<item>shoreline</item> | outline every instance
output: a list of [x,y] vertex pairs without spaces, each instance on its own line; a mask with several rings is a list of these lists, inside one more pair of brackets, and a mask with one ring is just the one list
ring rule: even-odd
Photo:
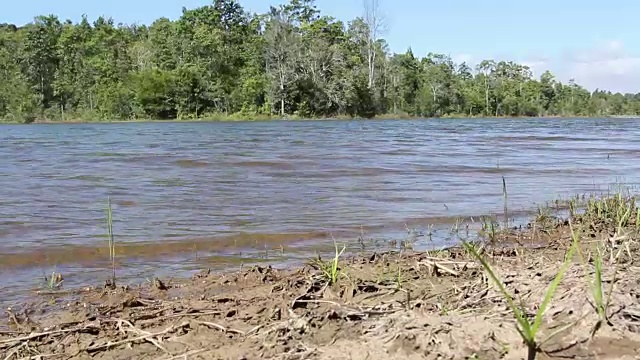
[[218,123],[247,122],[293,122],[297,121],[301,122],[312,121],[359,121],[363,120],[367,121],[410,120],[408,121],[425,120],[484,120],[507,119],[521,120],[530,119],[555,119],[560,120],[583,119],[640,119],[640,115],[618,115],[596,116],[561,116],[557,115],[543,116],[469,116],[457,115],[428,118],[387,114],[369,118],[347,117],[303,118],[294,117],[290,118],[270,117],[260,117],[252,118],[253,115],[249,115],[245,118],[237,118],[231,116],[216,118],[180,119],[144,119],[122,120],[81,120],[77,119],[69,120],[38,120],[28,123],[0,120],[0,125],[24,125],[47,124],[109,124],[114,123],[118,124],[123,123]]
[[[424,251],[451,246],[459,235],[474,236],[479,229],[481,221],[498,221],[501,216],[495,211],[484,214],[415,218],[376,226],[344,227],[337,231],[324,230],[312,232],[266,233],[241,233],[216,237],[210,236],[188,239],[170,239],[136,242],[116,242],[116,268],[123,268],[117,272],[129,284],[139,283],[149,276],[164,276],[171,273],[178,277],[188,277],[206,266],[215,271],[227,272],[254,265],[279,264],[287,266],[303,266],[306,260],[318,254],[331,255],[333,251],[332,237],[347,246],[346,256],[365,252],[402,250],[409,247],[415,251]],[[11,277],[8,285],[14,288],[13,293],[0,290],[0,306],[19,302],[47,289],[41,278],[53,271],[60,272],[65,277],[64,288],[84,285],[109,266],[108,250],[101,241],[93,244],[63,244],[44,246],[31,250],[8,247],[8,254],[0,254],[0,271],[4,271]],[[510,224],[515,226],[523,224],[538,211],[536,207],[509,211]],[[566,201],[559,198],[546,204],[558,213],[567,209]],[[165,263],[164,269],[152,270],[159,263]]]
[[[160,359],[264,359],[521,359],[531,353],[516,329],[516,320],[507,300],[480,259],[487,262],[502,284],[529,315],[531,323],[539,308],[544,308],[533,354],[535,358],[636,359],[640,346],[640,295],[637,284],[640,279],[640,246],[637,241],[640,230],[640,214],[634,197],[618,195],[571,201],[569,217],[561,218],[550,212],[540,211],[526,227],[501,229],[483,223],[482,242],[470,243],[470,248],[458,246],[423,252],[412,251],[370,252],[347,257],[341,255],[342,244],[336,244],[336,258],[311,260],[307,265],[280,270],[264,265],[227,273],[200,272],[189,279],[153,279],[137,286],[113,287],[79,289],[74,293],[42,295],[43,305],[8,310],[8,331],[0,330],[0,353],[21,358],[46,353],[46,358],[85,359],[155,358]],[[600,265],[602,289],[611,294],[604,313],[606,322],[592,306],[596,263]],[[551,282],[561,275],[558,287],[545,309],[543,301]]]

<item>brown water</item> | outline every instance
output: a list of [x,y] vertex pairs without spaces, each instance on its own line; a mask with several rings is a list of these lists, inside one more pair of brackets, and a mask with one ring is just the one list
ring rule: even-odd
[[[546,201],[578,193],[604,191],[613,183],[637,184],[640,177],[640,132],[635,119],[483,119],[475,120],[369,121],[327,121],[232,123],[139,123],[0,126],[0,271],[3,276],[0,300],[15,300],[27,290],[41,287],[41,275],[54,269],[63,273],[66,285],[99,284],[107,277],[106,198],[113,199],[119,275],[131,282],[153,276],[183,275],[204,267],[225,267],[261,261],[277,262],[304,259],[332,239],[354,242],[362,229],[378,243],[407,237],[407,227],[425,232],[431,224],[436,229],[447,229],[459,218],[502,212],[502,175],[507,179],[510,211],[521,214]],[[445,230],[431,238],[417,237],[416,246],[440,246],[449,241]]]

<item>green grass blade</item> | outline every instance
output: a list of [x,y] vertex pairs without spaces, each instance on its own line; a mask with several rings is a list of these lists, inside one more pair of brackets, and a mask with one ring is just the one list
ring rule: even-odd
[[504,176],[502,176],[503,194],[504,210],[505,228],[508,228],[509,224],[508,211],[508,196],[506,182]]
[[107,206],[107,223],[109,252],[112,269],[112,285],[115,286],[116,275],[115,274],[115,244],[113,230],[112,205],[111,204],[110,197],[108,197]]
[[[577,248],[579,241],[579,236],[572,232],[573,236],[573,240],[572,244],[560,269],[556,275],[553,281],[550,285],[540,306],[536,315],[533,326],[531,330],[534,338],[542,322],[542,317],[550,303],[566,271],[571,263],[574,254]],[[570,228],[573,229],[570,221]]]
[[335,284],[337,282],[340,275],[339,264],[339,259],[346,249],[345,244],[339,252],[337,243],[334,241],[335,255],[332,261],[328,264],[322,265],[322,270],[326,278],[327,278],[331,285]]
[[[604,291],[602,284],[603,260],[602,251],[599,244],[597,246],[594,261],[594,279],[592,280],[588,270],[587,269],[589,265],[578,247],[577,252],[583,267],[586,281],[589,286],[594,302],[594,306],[597,313],[601,320],[606,321],[606,311],[609,299],[608,297],[605,303],[603,291]],[[614,284],[616,272],[614,269]]]
[[463,245],[467,250],[470,253],[481,263],[487,273],[496,284],[506,300],[517,321],[520,326],[518,330],[526,343],[531,346],[535,344],[535,337],[530,324],[523,312],[515,303],[513,299],[504,286],[503,282],[498,279],[491,267],[482,256],[478,254],[474,246],[463,240]]
[[603,321],[605,318],[605,307],[603,294],[602,283],[602,272],[603,262],[602,251],[599,245],[596,246],[595,263],[594,261],[595,269],[595,277],[593,285],[593,294],[596,307],[598,314]]
[[339,258],[340,254],[339,256],[338,248],[336,243],[334,243],[335,249],[335,255],[334,259],[332,263],[331,274],[331,283],[334,284],[337,282],[338,272]]
[[108,197],[107,206],[107,213],[108,241],[110,253],[110,256],[113,256],[112,249],[113,251],[113,243],[114,239],[113,235],[112,218],[112,209],[111,204],[110,197]]

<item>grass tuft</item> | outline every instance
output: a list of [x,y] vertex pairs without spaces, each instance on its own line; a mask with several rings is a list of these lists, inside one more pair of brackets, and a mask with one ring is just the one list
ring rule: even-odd
[[43,274],[43,276],[46,286],[49,290],[58,290],[61,288],[64,281],[61,273],[59,273],[55,271],[54,270],[49,278],[46,274]]
[[341,250],[338,250],[338,246],[334,239],[335,254],[334,258],[330,261],[326,262],[322,261],[319,256],[311,262],[320,269],[322,277],[327,281],[330,286],[336,284],[342,274],[339,266],[340,258],[347,248],[344,244]]

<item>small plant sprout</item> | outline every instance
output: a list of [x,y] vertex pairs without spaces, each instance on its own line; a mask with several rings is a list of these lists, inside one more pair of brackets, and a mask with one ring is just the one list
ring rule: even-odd
[[57,290],[61,288],[64,281],[62,277],[62,274],[55,271],[54,270],[49,278],[46,274],[43,275],[46,285],[49,290]]
[[464,248],[480,262],[488,275],[498,287],[502,295],[506,301],[517,323],[517,329],[528,349],[528,354],[527,359],[531,360],[535,359],[536,355],[540,350],[540,345],[553,336],[553,334],[544,341],[540,342],[536,338],[542,322],[542,318],[548,307],[567,269],[571,262],[578,245],[578,238],[574,237],[573,242],[560,269],[549,287],[543,300],[538,309],[533,323],[530,323],[526,316],[526,310],[522,307],[518,306],[503,284],[484,257],[478,253],[475,246],[465,241],[463,243]]
[[573,199],[572,198],[569,202],[569,216],[570,218],[574,218],[576,214],[576,201]]
[[462,221],[460,218],[456,218],[455,222],[452,226],[450,233],[453,235],[454,234],[459,234],[461,223],[462,225]]
[[491,244],[495,244],[495,243],[497,239],[497,232],[496,225],[493,219],[488,219],[485,217],[482,218],[483,224],[482,222],[481,236],[483,236],[488,239]]
[[107,221],[108,239],[109,253],[112,270],[111,279],[109,284],[112,288],[116,286],[116,277],[115,254],[115,244],[113,230],[113,226],[112,209],[110,197],[108,197],[107,206]]
[[402,274],[402,270],[400,265],[398,264],[397,274],[396,277],[395,281],[396,283],[396,287],[398,290],[403,288],[404,278]]
[[313,261],[322,273],[322,277],[327,281],[330,286],[336,284],[341,274],[339,263],[340,257],[344,252],[346,250],[346,246],[344,244],[341,250],[338,250],[338,246],[334,239],[335,254],[334,258],[328,262],[323,262],[318,254],[315,260]]
[[502,182],[504,209],[504,213],[505,229],[508,228],[509,224],[508,209],[508,198],[506,182],[506,181],[503,175],[502,178]]

